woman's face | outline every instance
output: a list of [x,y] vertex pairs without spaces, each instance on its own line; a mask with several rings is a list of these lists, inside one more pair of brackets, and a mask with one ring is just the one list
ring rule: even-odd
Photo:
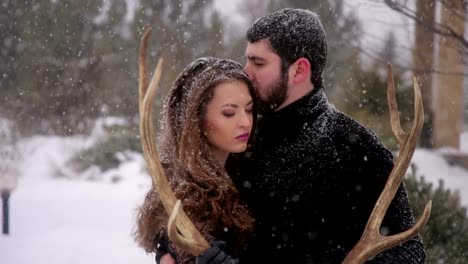
[[247,86],[243,81],[230,81],[219,84],[215,87],[213,92],[213,96],[206,106],[205,116],[203,123],[203,132],[216,155],[220,155],[232,153],[238,153],[246,150],[252,127],[253,119],[253,102]]

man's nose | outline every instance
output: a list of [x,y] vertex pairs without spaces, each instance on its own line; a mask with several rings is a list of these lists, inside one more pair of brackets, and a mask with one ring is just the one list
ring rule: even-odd
[[246,73],[248,77],[251,81],[254,81],[254,76],[248,64],[249,63],[247,63],[244,68],[244,70]]

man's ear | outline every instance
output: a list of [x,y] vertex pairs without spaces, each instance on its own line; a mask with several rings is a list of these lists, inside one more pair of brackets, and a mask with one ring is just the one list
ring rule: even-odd
[[293,83],[298,83],[302,82],[306,79],[310,79],[311,70],[311,66],[309,61],[305,58],[299,58],[294,63],[291,68],[292,72],[291,71],[292,77],[291,75]]

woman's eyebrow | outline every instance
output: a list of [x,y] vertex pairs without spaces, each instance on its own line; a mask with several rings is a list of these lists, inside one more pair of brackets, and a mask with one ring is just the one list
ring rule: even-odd
[[229,107],[238,108],[240,107],[236,104],[227,103],[227,104],[222,105],[222,107]]

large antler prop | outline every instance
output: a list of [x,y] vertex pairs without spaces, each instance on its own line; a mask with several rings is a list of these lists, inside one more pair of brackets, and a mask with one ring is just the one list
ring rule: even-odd
[[178,200],[171,189],[159,159],[158,151],[153,137],[155,136],[154,129],[152,122],[152,108],[162,71],[162,59],[160,59],[157,66],[150,84],[148,88],[148,73],[146,67],[146,52],[148,40],[150,33],[150,28],[145,32],[141,41],[139,55],[139,102],[140,124],[140,134],[143,152],[147,167],[151,176],[154,190],[160,198],[167,213],[170,216],[168,226],[168,234],[171,241],[179,247],[196,256],[200,254],[209,247],[208,243],[191,221],[185,212],[181,208],[180,200]]
[[415,113],[412,127],[408,135],[401,129],[399,114],[395,95],[395,91],[392,68],[389,63],[387,74],[387,95],[392,129],[399,146],[400,152],[393,169],[381,194],[370,216],[362,236],[359,241],[344,260],[342,264],[360,264],[374,257],[378,254],[384,251],[409,240],[421,230],[429,219],[431,208],[431,201],[428,202],[420,219],[412,228],[401,233],[389,236],[382,236],[379,231],[381,225],[386,212],[400,185],[409,166],[416,147],[417,140],[421,132],[424,118],[421,92],[418,84],[416,78],[413,78],[414,96],[414,109]]

